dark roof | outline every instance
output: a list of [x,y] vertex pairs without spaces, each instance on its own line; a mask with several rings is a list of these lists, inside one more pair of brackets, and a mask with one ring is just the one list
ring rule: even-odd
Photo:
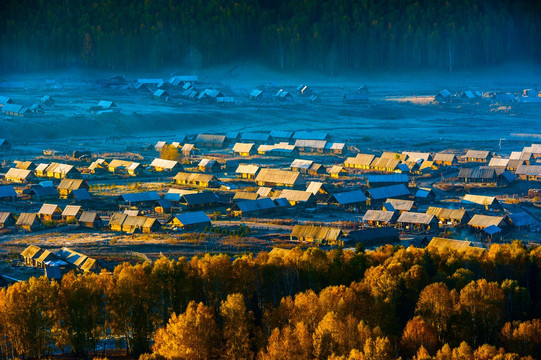
[[86,188],[80,188],[82,189],[73,190],[72,192],[72,196],[78,201],[84,201],[92,199]]
[[331,198],[334,198],[338,204],[342,205],[353,204],[361,202],[365,202],[368,200],[367,199],[362,190],[353,190],[355,191],[351,191],[333,194],[332,193]]
[[209,222],[212,220],[202,211],[198,211],[194,212],[188,212],[182,213],[178,215],[175,215],[175,218],[183,224],[184,226],[205,223]]
[[50,196],[58,196],[58,193],[55,187],[50,187],[34,186],[33,188],[32,186],[31,194],[33,194],[39,197]]
[[276,204],[269,198],[261,198],[256,200],[248,200],[237,202],[236,206],[240,211],[245,212],[264,210],[272,209],[276,207]]
[[479,167],[481,168],[461,168],[459,172],[458,178],[479,179],[492,179],[497,178],[496,171],[494,168],[489,168],[485,167],[483,168]]
[[0,186],[0,198],[11,197],[15,197],[18,195],[13,187],[13,186],[7,185],[9,186]]
[[123,201],[132,203],[143,202],[156,201],[160,199],[160,198],[159,194],[155,191],[148,191],[150,192],[132,193],[123,194],[120,196]]
[[392,197],[396,197],[410,195],[408,188],[403,184],[397,184],[399,185],[394,185],[377,188],[371,189],[368,190],[368,193],[371,198],[375,200],[381,200]]
[[219,200],[218,196],[212,192],[202,192],[200,193],[190,194],[186,194],[181,197],[180,202],[183,203],[190,205],[194,205],[209,204],[217,203]]

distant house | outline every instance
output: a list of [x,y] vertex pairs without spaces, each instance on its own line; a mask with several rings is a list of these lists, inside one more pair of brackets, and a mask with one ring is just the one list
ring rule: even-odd
[[11,104],[6,104],[1,108],[1,112],[6,115],[10,116],[14,116],[21,117],[30,116],[32,112],[29,108],[24,107],[23,105]]
[[181,149],[181,152],[184,157],[190,157],[198,154],[198,150],[195,146],[194,144],[184,144]]
[[67,222],[74,222],[78,220],[79,219],[83,212],[81,206],[75,205],[67,205],[63,211],[62,212],[62,219]]
[[217,98],[224,97],[223,93],[221,91],[214,89],[206,89],[200,93],[197,97],[197,100],[203,103],[213,104],[217,103]]
[[153,99],[155,100],[164,101],[168,101],[170,97],[169,93],[166,91],[162,89],[157,89],[153,94]]
[[207,208],[215,206],[219,203],[220,200],[217,195],[212,192],[205,192],[190,194],[186,194],[181,197],[179,201],[179,205],[185,209],[189,210]]
[[461,201],[462,206],[468,207],[472,207],[483,208],[487,210],[497,211],[502,210],[502,207],[498,200],[494,197],[478,195],[465,194]]
[[250,216],[260,216],[272,213],[276,210],[276,205],[272,199],[266,197],[264,198],[260,198],[256,200],[245,200],[237,202],[231,209],[232,214],[235,216],[247,217]]
[[81,179],[72,179],[64,178],[60,183],[57,188],[58,191],[61,199],[67,199],[71,193],[75,190],[84,189],[88,190],[90,188],[89,187],[86,181]]
[[143,216],[130,216],[128,215],[122,224],[122,232],[133,233],[140,232],[145,233],[149,233],[156,232],[160,230],[161,226],[158,221],[154,218],[147,217]]
[[297,171],[304,174],[308,174],[314,176],[321,175],[325,174],[325,168],[320,164],[318,164],[311,160],[295,159],[290,166],[292,171]]
[[455,98],[447,89],[443,89],[445,90],[442,90],[436,94],[434,100],[441,103],[452,103]]
[[492,155],[489,151],[477,150],[468,150],[464,157],[465,161],[467,162],[488,163],[492,157]]
[[235,194],[232,199],[234,202],[244,200],[255,200],[259,198],[259,194],[257,193],[242,191],[236,191]]
[[38,185],[39,186],[34,186],[30,189],[29,194],[33,200],[38,201],[46,201],[51,200],[58,199],[59,195],[57,189],[51,186],[46,186],[46,187]]
[[3,96],[0,96],[0,109],[4,107],[7,104],[13,104],[13,100],[11,98]]
[[122,226],[128,215],[123,213],[114,213],[111,217],[109,222],[109,226],[112,232],[113,231],[118,231],[118,232],[122,231]]
[[366,154],[358,154],[354,157],[350,157],[345,160],[344,165],[347,168],[368,169],[370,169],[370,165],[374,159],[376,155]]
[[214,175],[206,174],[194,173],[180,172],[174,177],[174,181],[178,184],[183,185],[189,185],[199,187],[219,187],[219,181]]
[[236,143],[233,148],[234,155],[241,156],[249,156],[254,154],[255,150],[254,143]]
[[310,192],[303,191],[299,190],[283,189],[280,194],[277,198],[284,198],[288,200],[291,206],[300,205],[307,207],[312,207],[316,206],[316,197]]
[[68,197],[70,199],[77,203],[81,203],[86,201],[91,200],[91,198],[90,194],[87,189],[83,187],[83,188],[72,190]]
[[436,195],[434,191],[430,188],[420,187],[415,194],[415,199],[420,203],[430,203],[436,200]]
[[430,214],[413,212],[403,212],[400,216],[397,221],[398,226],[403,229],[408,230],[413,230],[433,232],[437,232],[439,225],[438,219],[434,215]]
[[282,89],[280,89],[274,94],[274,98],[277,100],[282,101],[289,101],[293,100],[293,97],[289,92]]
[[173,216],[167,223],[168,225],[184,229],[184,230],[203,229],[211,226],[211,219],[202,211],[195,211],[193,212],[186,212]]
[[340,155],[344,153],[345,147],[345,143],[339,143],[331,142],[327,142],[327,143],[324,148],[324,150],[327,154],[328,153],[336,155]]
[[329,174],[331,178],[338,178],[342,176],[347,175],[348,173],[344,168],[343,166],[338,165],[334,165],[327,169],[327,173]]
[[235,172],[239,177],[249,179],[255,179],[260,169],[260,167],[256,165],[246,164],[240,164],[236,170]]
[[3,152],[10,151],[12,148],[11,144],[5,139],[0,139],[0,152]]
[[452,250],[460,252],[464,251],[471,248],[471,241],[458,240],[438,237],[433,237],[427,247],[430,249],[436,249],[440,251],[445,250]]
[[173,212],[172,211],[173,205],[169,200],[165,199],[159,199],[154,205],[154,211],[157,213],[164,214]]
[[388,172],[392,173],[402,171],[399,169],[400,159],[395,158],[377,157],[371,162],[370,167],[370,169],[381,172]]
[[434,163],[438,165],[449,166],[451,166],[456,165],[457,161],[456,156],[455,154],[441,153],[437,153],[434,157]]
[[497,183],[499,177],[495,168],[486,167],[484,168],[481,167],[477,168],[461,168],[457,177],[458,181],[469,183]]
[[273,130],[270,132],[270,136],[274,141],[278,141],[278,142],[282,141],[289,142],[291,139],[293,135],[293,131]]
[[250,100],[257,101],[261,101],[263,98],[263,91],[258,89],[252,89],[249,94]]
[[298,94],[301,96],[309,96],[311,95],[313,91],[312,90],[309,86],[304,84],[300,84],[296,89]]
[[367,186],[372,187],[377,187],[401,184],[407,185],[409,181],[408,176],[404,174],[392,174],[387,175],[367,175]]
[[16,222],[14,216],[10,213],[12,212],[0,212],[0,229],[2,229],[11,228],[15,226]]
[[343,242],[341,240],[343,233],[340,228],[332,227],[317,226],[305,225],[295,225],[292,230],[290,236],[290,240],[294,240],[315,243],[323,245],[343,245]]
[[309,140],[299,139],[295,141],[295,145],[300,152],[315,153],[324,153],[327,144],[327,140]]
[[100,228],[103,224],[103,222],[101,218],[96,211],[84,211],[79,218],[78,222],[79,226],[91,228]]
[[139,175],[142,171],[141,164],[136,162],[129,161],[116,159],[114,159],[107,165],[109,172],[116,174],[126,174],[132,176]]
[[502,230],[508,231],[511,225],[507,217],[503,216],[491,216],[485,215],[475,214],[468,223],[468,226],[474,229],[478,230],[482,230],[491,226],[495,226]]
[[336,206],[347,208],[354,208],[352,207],[359,208],[365,206],[367,202],[367,198],[364,194],[362,190],[355,190],[353,191],[349,191],[338,193],[333,194],[328,198],[328,203],[338,205]]
[[270,138],[270,137],[269,133],[248,132],[242,134],[241,138],[242,142],[247,143],[264,144],[269,142]]
[[384,204],[383,205],[383,210],[392,212],[397,211],[401,213],[405,212],[409,212],[417,208],[417,207],[414,201],[410,200],[398,199],[386,199]]
[[53,162],[49,164],[40,164],[36,167],[35,171],[36,177],[46,177],[58,179],[63,179],[67,177],[74,179],[80,177],[80,172],[72,165],[68,164],[64,164]]
[[43,225],[37,213],[21,213],[16,223],[16,228],[31,232],[31,231],[35,231],[40,229],[44,226]]
[[209,173],[213,173],[220,172],[221,170],[221,166],[216,160],[210,159],[203,159],[199,162],[198,166],[198,170],[202,172]]
[[105,110],[109,110],[118,109],[118,107],[114,102],[106,100],[100,100],[96,106],[97,109],[100,110],[104,111]]
[[106,159],[97,159],[90,164],[88,168],[88,171],[93,174],[101,174],[106,172],[108,168],[108,163],[104,160]]
[[372,226],[387,226],[395,223],[399,216],[399,213],[395,211],[373,210],[367,210],[363,218],[363,222],[364,222]]
[[54,204],[43,204],[38,213],[39,216],[42,220],[47,221],[54,221],[61,220],[62,218],[62,210],[58,205]]
[[55,100],[50,96],[48,95],[44,95],[40,100],[40,104],[43,106],[51,107],[55,106]]
[[535,181],[541,181],[541,165],[520,165],[517,169],[515,174],[522,180]]
[[13,186],[9,185],[1,186],[0,184],[0,201],[15,201],[17,198],[17,194]]
[[200,134],[196,137],[195,144],[198,148],[221,148],[225,147],[226,143],[226,137],[223,135],[214,135],[204,134]]
[[260,186],[268,186],[291,187],[300,186],[304,184],[304,180],[299,172],[287,171],[276,169],[265,168],[260,170],[255,179],[255,182]]
[[132,193],[124,193],[119,196],[118,201],[127,205],[135,205],[135,204],[143,206],[150,206],[160,199],[159,194],[155,191],[146,191],[148,192]]
[[331,139],[329,133],[322,131],[316,131],[298,130],[300,131],[296,131],[293,135],[293,139],[296,140],[323,140],[327,141]]
[[367,190],[366,195],[368,199],[370,204],[381,202],[388,198],[408,198],[411,194],[407,187],[403,184],[397,184],[399,185],[394,185],[376,188],[371,189]]
[[155,158],[152,162],[150,166],[157,172],[169,172],[182,170],[182,166],[176,161],[172,160],[168,160],[159,158]]

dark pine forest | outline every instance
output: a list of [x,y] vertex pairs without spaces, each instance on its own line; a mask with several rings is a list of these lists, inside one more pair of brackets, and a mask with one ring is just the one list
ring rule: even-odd
[[498,64],[508,60],[531,60],[540,58],[541,2],[507,0],[224,0],[3,0],[0,5],[0,71],[23,71],[57,69],[78,66],[114,70],[157,69],[163,66],[189,65],[194,68],[246,60],[260,61],[277,69],[288,70],[303,68],[322,70],[331,74],[340,69],[385,70],[397,71],[424,68],[448,70]]

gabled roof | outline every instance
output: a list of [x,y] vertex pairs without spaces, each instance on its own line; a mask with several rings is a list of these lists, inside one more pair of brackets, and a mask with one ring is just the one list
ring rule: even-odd
[[405,174],[383,174],[381,175],[367,175],[367,178],[368,182],[372,184],[377,183],[408,183],[408,176]]
[[48,196],[52,197],[54,196],[58,196],[58,192],[56,188],[47,186],[46,187],[40,186],[34,186],[30,192],[31,196],[32,194],[38,197],[44,197]]
[[234,196],[233,199],[234,200],[255,200],[259,198],[259,194],[251,192],[241,191],[237,191]]
[[81,206],[73,205],[67,205],[62,213],[62,216],[76,216],[79,212],[81,210]]
[[505,218],[501,216],[492,216],[476,214],[471,219],[468,223],[469,226],[472,226],[486,228],[492,225],[497,226],[501,228],[501,227],[506,225],[505,220]]
[[441,153],[437,153],[434,157],[434,161],[451,162],[452,162],[456,159],[456,155],[455,154]]
[[84,211],[81,215],[79,219],[79,222],[88,223],[90,223],[101,219],[97,212],[93,211]]
[[13,220],[13,217],[10,212],[0,212],[0,224],[4,224],[6,223],[8,219],[12,218]]
[[367,222],[368,221],[375,221],[385,223],[390,223],[392,220],[395,213],[394,211],[372,210],[367,210],[364,216],[363,217],[363,221]]
[[342,231],[340,228],[319,226],[303,225],[295,225],[292,230],[291,237],[304,238],[308,238],[313,239],[317,242],[328,241],[335,241],[339,239],[342,235]]
[[254,175],[258,172],[259,168],[259,166],[250,164],[240,164],[236,170],[235,172],[239,174],[249,174]]
[[402,154],[408,155],[407,160],[411,160],[416,161],[420,159],[427,161],[431,160],[431,154],[429,153],[417,152],[413,152],[403,151]]
[[430,224],[433,220],[434,222],[435,218],[434,215],[425,213],[409,212],[405,212],[400,215],[400,216],[397,221],[399,223],[425,224]]
[[200,167],[212,167],[217,164],[217,161],[213,159],[207,159],[205,158],[201,160],[198,165]]
[[339,205],[345,205],[358,203],[367,201],[367,199],[362,190],[353,190],[355,191],[350,191],[332,194],[330,198],[334,198]]
[[[394,210],[403,211],[410,211],[414,206],[414,201],[410,200],[396,199],[387,199],[384,205],[385,209],[392,211]],[[389,207],[391,209],[386,209]]]
[[31,170],[20,169],[16,168],[10,168],[5,175],[6,179],[7,178],[19,179],[24,180],[26,179],[33,174]]
[[82,184],[86,181],[82,179],[71,179],[65,178],[64,177],[58,186],[58,189],[72,190],[76,190],[80,188]]
[[169,160],[158,158],[156,158],[152,161],[151,166],[153,167],[162,168],[171,170],[172,169],[179,164],[178,163],[178,162],[173,160]]
[[261,197],[268,197],[272,190],[272,188],[268,187],[261,187],[257,190],[257,194]]
[[264,133],[246,132],[248,133],[243,133],[241,137],[243,141],[251,141],[262,142],[266,142],[268,141],[270,137],[269,133]]
[[459,171],[458,178],[475,179],[497,179],[497,174],[495,168],[485,167],[480,167],[478,168],[461,168]]
[[262,168],[256,178],[256,182],[267,182],[280,184],[293,185],[299,181],[303,181],[303,179],[298,172],[280,170],[278,169]]
[[391,197],[397,197],[401,196],[412,195],[411,194],[407,187],[403,184],[397,184],[399,185],[394,185],[376,188],[370,189],[367,191],[371,199],[378,200],[382,200]]
[[127,215],[123,213],[114,213],[111,217],[109,223],[110,227],[112,225],[122,225],[128,216],[129,215]]
[[507,167],[508,163],[509,163],[509,159],[503,158],[491,158],[490,162],[489,162],[488,166],[493,167]]
[[39,222],[40,221],[37,213],[21,213],[17,221],[16,225],[19,226],[30,226],[34,224],[35,222]]
[[281,139],[289,139],[293,136],[293,132],[291,131],[272,130],[270,133],[270,136],[274,138]]
[[169,189],[167,194],[165,194],[164,199],[171,201],[179,201],[182,196],[186,194],[193,194],[198,192],[193,190],[176,189],[173,188]]
[[324,149],[327,143],[327,141],[323,140],[314,140],[302,139],[298,139],[294,142],[296,147],[307,148]]
[[515,173],[518,175],[537,176],[541,176],[541,165],[519,165]]
[[205,182],[209,182],[213,180],[217,180],[215,176],[210,174],[192,173],[183,172],[179,172],[174,178],[175,181],[187,181],[192,182],[190,181]]
[[314,195],[310,192],[302,191],[299,190],[283,189],[278,197],[279,198],[285,198],[289,201],[302,202],[306,202],[310,200]]
[[444,219],[448,219],[462,221],[463,218],[466,214],[466,210],[462,209],[452,209],[437,207],[429,207],[426,213],[434,215],[439,218]]
[[362,166],[368,166],[371,164],[375,157],[375,155],[369,154],[358,154],[354,157],[350,157],[346,159],[345,164],[352,164]]
[[212,220],[202,211],[196,211],[194,212],[185,212],[174,216],[181,224],[185,226],[188,225],[192,225],[206,223],[210,222]]
[[43,215],[52,215],[55,213],[62,213],[62,211],[58,205],[54,204],[43,204],[38,213],[38,214]]
[[180,202],[183,203],[190,205],[194,205],[213,204],[218,202],[219,200],[218,196],[212,192],[204,192],[192,194],[186,194],[181,197]]
[[16,197],[17,195],[17,194],[14,188],[10,185],[5,185],[7,186],[0,186],[0,198],[11,197]]
[[72,191],[71,194],[72,197],[77,201],[86,201],[91,199],[91,197],[87,189],[85,188],[80,188],[82,189],[77,189]]
[[296,159],[291,163],[290,167],[292,168],[309,169],[314,162],[312,160]]
[[322,187],[324,183],[320,182],[313,181],[308,184],[306,191],[309,192],[314,193],[312,194],[316,195]]
[[26,249],[21,252],[21,255],[26,258],[36,259],[39,258],[39,257],[43,251],[42,249],[34,245],[29,245]]
[[196,144],[201,143],[223,144],[226,138],[224,135],[218,135],[202,134],[198,134],[198,135],[195,141]]
[[237,202],[235,206],[242,212],[249,212],[254,211],[274,209],[276,205],[271,198],[261,198],[256,200],[246,200]]
[[330,135],[326,132],[316,131],[296,131],[293,136],[294,139],[307,140],[313,139],[314,140],[326,140],[329,136]]
[[461,202],[464,203],[468,203],[486,206],[487,205],[491,205],[497,203],[498,203],[498,201],[495,197],[478,195],[466,194],[463,198]]
[[254,146],[254,143],[236,143],[233,148],[234,153],[235,152],[244,153],[248,153],[252,151]]
[[490,154],[490,152],[489,151],[477,150],[468,150],[465,156],[467,158],[482,159],[486,159]]

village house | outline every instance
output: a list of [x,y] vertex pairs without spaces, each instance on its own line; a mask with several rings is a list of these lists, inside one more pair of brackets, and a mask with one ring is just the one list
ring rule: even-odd
[[154,100],[163,101],[169,101],[170,96],[168,92],[162,89],[157,89],[153,94],[153,98]]
[[37,167],[36,166],[32,161],[16,161],[18,160],[14,161],[15,167],[15,168],[20,169],[29,170],[33,170]]
[[185,212],[174,216],[166,223],[170,226],[180,228],[186,230],[190,230],[210,228],[211,226],[211,219],[202,211],[196,211],[192,212]]
[[17,194],[15,190],[12,185],[9,185],[5,186],[0,186],[0,201],[7,201],[11,202],[16,200],[17,198]]
[[447,166],[452,166],[457,164],[457,159],[455,154],[443,153],[438,153],[434,155],[434,160],[433,160],[436,165]]
[[344,154],[346,148],[345,143],[335,143],[327,142],[327,143],[324,148],[324,152],[335,155],[340,155]]
[[399,165],[401,160],[393,157],[381,157],[377,158],[374,158],[370,165],[370,169],[381,172],[388,172],[392,173],[396,172],[400,172]]
[[477,168],[460,168],[457,180],[466,183],[481,183],[496,184],[498,183],[499,177],[495,168],[485,167],[481,167]]
[[176,161],[172,160],[168,160],[159,158],[155,158],[152,162],[150,166],[152,167],[154,171],[159,172],[166,172],[177,171],[182,170],[182,166]]
[[250,156],[254,154],[255,150],[254,143],[236,143],[233,148],[234,155],[239,156]]
[[354,190],[352,191],[348,191],[339,193],[331,194],[327,202],[335,205],[342,208],[360,208],[367,205],[367,199],[362,190]]
[[242,134],[241,139],[243,143],[265,144],[269,142],[270,138],[270,134],[268,133],[263,133],[247,132]]
[[116,174],[126,174],[132,176],[138,176],[142,171],[141,163],[129,161],[117,159],[113,159],[108,165],[108,169],[111,173]]
[[432,161],[426,160],[428,161],[422,161],[422,163],[419,168],[419,171],[422,173],[429,173],[433,171],[437,171],[439,169],[437,165]]
[[500,230],[495,232],[504,232],[504,233],[509,231],[511,226],[510,221],[506,216],[492,216],[477,214],[475,214],[468,223],[468,226],[474,230],[483,230],[492,226],[496,227]]
[[159,231],[161,228],[161,226],[157,220],[158,219],[142,216],[130,216],[128,215],[122,224],[122,231],[128,233],[136,233],[140,232],[145,233],[150,233]]
[[71,266],[76,268],[84,272],[97,272],[101,271],[101,266],[97,260],[86,255],[72,250],[65,247],[57,252],[57,256],[61,259],[67,263],[71,264]]
[[43,221],[57,221],[62,219],[62,210],[58,205],[54,204],[43,204],[39,211],[38,210],[38,214]]
[[255,181],[259,186],[282,187],[292,187],[301,186],[304,184],[304,180],[299,172],[287,171],[276,169],[264,168],[260,170],[255,179]]
[[244,200],[255,200],[259,198],[260,197],[258,193],[249,192],[243,191],[236,191],[232,199],[233,201],[234,202]]
[[370,166],[375,157],[375,155],[369,154],[358,154],[354,157],[348,157],[344,163],[345,168],[352,168],[363,169],[367,170],[370,169]]
[[407,187],[403,184],[394,185],[376,188],[368,189],[365,194],[367,196],[369,205],[371,204],[382,203],[385,199],[390,198],[408,198],[411,194]]
[[419,152],[415,152],[403,151],[402,154],[407,156],[406,160],[411,161],[420,161],[418,160],[427,161],[432,161],[433,159],[432,154],[428,153]]
[[322,140],[311,140],[297,139],[295,142],[295,146],[300,152],[311,153],[324,153],[327,142],[328,141]]
[[12,104],[5,104],[1,109],[2,113],[8,116],[25,117],[26,117],[30,116],[32,112],[29,108],[22,106],[24,105]]
[[270,197],[272,192],[272,188],[266,187],[259,187],[257,191],[257,193],[259,196],[260,197]]
[[464,161],[467,162],[484,163],[488,163],[492,157],[492,155],[489,151],[477,150],[468,150],[466,154],[464,156]]
[[471,219],[467,212],[463,209],[453,209],[437,207],[429,207],[426,213],[431,214],[437,217],[441,224],[448,225],[462,225],[466,224]]
[[240,164],[236,170],[235,172],[240,178],[251,179],[255,179],[260,169],[259,166],[255,165],[247,164]]
[[276,198],[284,198],[288,200],[291,206],[301,205],[305,207],[316,207],[316,197],[310,192],[303,191],[299,190],[284,189]]
[[289,143],[291,140],[293,136],[293,132],[291,131],[275,130],[271,130],[270,135],[271,139],[278,142],[284,142]]
[[438,220],[435,216],[431,214],[412,212],[405,212],[400,215],[397,221],[398,227],[405,230],[413,230],[425,232],[433,232],[437,233],[439,226]]
[[267,197],[263,198],[260,198],[256,200],[245,200],[237,202],[232,206],[231,210],[231,214],[236,217],[248,217],[263,216],[275,212],[277,206],[273,200]]
[[187,143],[183,145],[181,149],[182,156],[188,158],[199,153],[198,149],[196,148],[194,144],[189,144]]
[[69,223],[78,221],[83,212],[81,206],[75,205],[67,205],[62,212],[62,220]]
[[378,187],[394,185],[398,184],[402,184],[407,185],[409,181],[407,174],[386,174],[384,175],[366,175],[367,183],[367,187]]
[[383,205],[383,210],[386,211],[392,211],[390,212],[398,211],[399,213],[410,212],[413,210],[417,209],[417,207],[414,201],[410,200],[398,199],[386,199],[384,204]]
[[322,200],[322,202],[327,200],[330,194],[326,186],[321,182],[311,181],[313,182],[308,183],[306,189],[307,192],[310,192],[314,194],[318,200]]
[[169,200],[165,199],[161,199],[157,201],[156,201],[153,206],[154,210],[155,213],[162,214],[171,213],[173,208],[173,204]]
[[195,173],[179,172],[174,178],[175,182],[180,185],[189,185],[199,187],[207,187],[211,188],[215,187],[219,187],[219,181],[214,175],[206,174]]
[[160,152],[167,146],[167,142],[165,141],[156,141],[158,142],[154,145],[154,149],[158,152]]
[[315,163],[314,161],[310,160],[295,159],[290,166],[292,171],[297,171],[301,173],[310,175],[315,176],[325,174],[325,168],[320,164]]
[[221,166],[216,160],[210,159],[203,159],[199,162],[198,166],[198,170],[202,172],[209,173],[213,173],[220,172],[221,170]]
[[18,218],[16,223],[16,227],[17,229],[21,229],[30,232],[35,231],[40,229],[44,226],[43,225],[37,213],[21,213]]
[[506,169],[509,162],[509,159],[505,158],[504,158],[495,157],[491,158],[488,165],[489,167],[500,168],[504,170]]
[[461,201],[461,206],[468,208],[482,208],[488,211],[499,211],[503,209],[500,203],[495,197],[478,195],[465,194]]
[[342,230],[340,228],[332,227],[321,226],[301,225],[295,225],[292,230],[290,236],[290,240],[294,240],[313,243],[324,245],[343,245],[343,241],[341,241],[343,234]]
[[88,190],[90,188],[89,187],[86,181],[81,179],[72,179],[64,178],[60,183],[57,188],[58,191],[60,196],[60,199],[67,199],[71,193],[75,190],[84,189]]
[[16,222],[14,216],[10,213],[12,212],[0,212],[0,229],[5,229],[12,228],[15,226]]
[[432,188],[419,187],[417,191],[414,196],[415,197],[415,201],[426,204],[427,203],[431,203],[435,201],[436,199],[436,195]]
[[216,194],[212,192],[207,191],[199,193],[191,194],[186,194],[181,197],[179,201],[179,205],[184,209],[190,210],[197,209],[207,208],[215,206],[219,203],[220,200]]
[[331,178],[335,178],[336,179],[340,178],[341,176],[348,175],[348,173],[344,168],[343,166],[338,165],[334,165],[327,169],[327,173],[329,174]]
[[127,193],[121,194],[118,198],[118,202],[123,203],[126,205],[135,205],[151,207],[153,204],[160,199],[159,194],[155,191],[146,191],[148,192],[132,193]]
[[29,267],[36,267],[37,265],[37,260],[41,255],[43,253],[43,249],[37,246],[33,245],[30,245],[21,252],[21,255],[23,258],[25,265]]
[[105,159],[98,159],[94,161],[88,166],[88,171],[92,174],[101,174],[105,173],[108,169],[108,164]]
[[0,152],[6,152],[11,150],[12,148],[11,144],[5,139],[0,139]]
[[78,189],[72,190],[68,197],[71,201],[69,202],[74,203],[82,203],[91,200],[91,196],[86,188],[82,188]]
[[221,91],[214,89],[206,89],[200,93],[197,97],[197,100],[202,103],[211,104],[216,104],[217,102],[217,98],[221,97],[225,97]]
[[37,186],[32,186],[28,193],[31,196],[32,200],[39,201],[45,201],[58,199],[59,195],[57,189],[51,186],[47,186],[35,185]]
[[389,244],[396,244],[400,242],[398,230],[395,227],[386,227],[366,228],[364,229],[352,231],[349,233],[346,239],[346,245],[352,247],[354,246],[354,244],[362,243],[364,248],[375,247],[384,245]]
[[286,142],[282,142],[277,144],[271,145],[260,145],[257,149],[258,154],[270,156],[289,157],[293,157],[298,155],[299,151],[295,145],[290,145]]
[[42,106],[53,107],[55,106],[55,101],[51,96],[47,95],[45,95],[40,99],[40,103]]
[[13,100],[11,98],[4,96],[0,96],[0,109],[4,107],[7,104],[13,104]]
[[541,181],[541,165],[520,165],[516,170],[515,174],[522,180],[535,181]]
[[96,211],[84,211],[79,218],[78,221],[79,226],[84,227],[97,229],[103,226],[103,221]]
[[293,100],[293,97],[289,92],[282,89],[280,89],[274,94],[274,98],[277,100],[282,101],[289,101]]
[[195,145],[199,148],[204,148],[219,149],[224,148],[226,144],[226,140],[224,135],[216,135],[202,134],[198,134],[195,140]]
[[109,223],[110,230],[119,232],[122,231],[122,226],[128,215],[123,213],[114,213],[111,217]]
[[388,226],[396,223],[396,221],[399,217],[399,213],[395,211],[374,210],[368,209],[363,217],[363,222],[364,222],[371,226]]

